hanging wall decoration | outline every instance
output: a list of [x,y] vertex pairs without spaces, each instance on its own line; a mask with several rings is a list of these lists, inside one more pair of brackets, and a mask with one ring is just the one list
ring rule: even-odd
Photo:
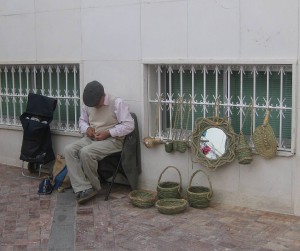
[[253,155],[252,150],[247,141],[243,133],[243,128],[248,114],[251,109],[251,136],[252,134],[252,124],[253,116],[252,112],[252,108],[251,104],[247,110],[242,127],[241,126],[240,132],[238,136],[236,148],[236,155],[239,163],[242,164],[249,164],[251,163],[253,159]]
[[218,167],[230,162],[234,160],[235,156],[235,148],[236,144],[235,139],[235,134],[233,129],[230,123],[225,119],[218,117],[218,104],[216,104],[216,117],[204,118],[198,119],[196,122],[194,131],[191,138],[191,149],[194,156],[194,161],[202,164],[208,168],[214,170]]
[[258,126],[255,130],[253,134],[253,140],[257,153],[263,157],[269,159],[275,156],[276,156],[277,150],[277,141],[273,130],[269,123],[270,110],[267,110],[264,121],[263,125]]

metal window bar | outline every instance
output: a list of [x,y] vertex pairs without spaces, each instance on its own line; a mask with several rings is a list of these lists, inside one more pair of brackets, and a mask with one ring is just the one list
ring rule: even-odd
[[5,123],[3,121],[3,111],[2,102],[3,98],[2,89],[2,70],[0,67],[0,124],[1,124]]
[[[193,122],[194,120],[195,113],[194,110],[194,105],[193,105],[195,101],[195,89],[194,91],[195,85],[195,78],[196,70],[194,66],[191,67],[192,81],[192,92],[190,96],[191,107],[188,108],[191,109],[191,116],[192,114],[191,118]],[[192,123],[192,132],[194,129],[194,123]]]
[[203,66],[203,72],[202,70],[203,76],[203,83],[204,87],[202,99],[203,101],[202,100],[203,110],[203,115],[204,119],[206,117],[207,109],[207,97],[208,97],[206,93],[206,77],[208,73],[207,67],[205,66]]
[[172,77],[173,71],[171,66],[169,66],[168,69],[169,83],[168,81],[169,89],[169,93],[167,93],[168,101],[169,117],[169,122],[170,126],[169,133],[169,139],[171,139],[173,138],[172,123],[172,112],[174,108],[173,107],[173,102],[172,97],[173,99],[172,88]]
[[280,125],[279,134],[279,139],[278,143],[281,148],[283,147],[282,136],[282,126],[283,116],[283,111],[282,109],[284,100],[283,97],[283,75],[285,74],[284,71],[283,67],[281,66],[279,71],[278,74],[280,74],[280,94],[279,105],[281,107],[279,111],[279,121]]
[[[218,78],[221,69],[227,69],[227,77],[223,80],[226,85],[226,90],[224,102],[220,102],[220,106],[226,107],[226,114],[230,117],[232,113],[232,109],[239,109],[239,123],[241,128],[246,109],[250,104],[244,103],[243,80],[243,76],[245,73],[245,67],[240,65],[239,67],[240,81],[240,91],[237,103],[233,103],[231,97],[231,91],[230,86],[232,70],[232,66],[228,65],[202,66],[203,82],[203,92],[201,95],[202,100],[198,101],[195,96],[195,81],[194,77],[197,65],[186,66],[178,65],[166,65],[156,65],[157,79],[157,87],[156,98],[151,100],[149,89],[150,91],[150,86],[148,85],[148,96],[149,104],[152,103],[159,105],[158,126],[156,136],[161,137],[164,135],[162,130],[162,114],[161,110],[164,107],[168,107],[170,119],[169,120],[170,124],[169,133],[169,139],[172,135],[172,124],[174,113],[172,113],[173,104],[176,102],[176,96],[172,91],[172,76],[174,68],[178,68],[180,80],[180,91],[179,95],[182,97],[191,96],[192,114],[192,131],[194,128],[194,117],[195,107],[201,107],[203,117],[206,116],[208,106],[213,106],[219,97],[218,88],[219,87]],[[256,110],[259,109],[264,109],[279,110],[279,134],[278,139],[279,143],[278,150],[292,150],[285,147],[282,137],[284,111],[292,110],[292,107],[288,107],[284,104],[285,100],[283,93],[283,87],[284,83],[283,78],[284,73],[283,66],[274,65],[276,66],[269,65],[265,66],[266,82],[266,97],[264,97],[264,104],[257,104],[257,77],[258,73],[257,66],[247,66],[247,71],[253,75],[253,92],[251,97],[253,109],[253,126],[252,130],[254,131],[256,126],[255,119],[257,115]],[[272,73],[271,68],[278,69],[278,74],[280,74],[280,97],[278,100],[279,104],[275,106],[271,103],[270,90],[270,76]],[[213,73],[215,76],[215,92],[214,90],[213,100],[209,100],[207,94],[207,83],[206,79],[208,72],[208,67],[214,69]],[[191,82],[192,88],[191,93],[183,93],[183,85],[184,87],[183,77],[185,73],[184,69],[188,68],[190,66]],[[169,83],[165,83],[169,85],[169,92],[165,94],[165,100],[161,91],[162,80],[161,79],[163,66],[166,69],[169,77]],[[150,76],[151,72],[149,69],[150,65],[148,67],[148,84],[150,83]],[[184,104],[187,104],[188,100],[184,98]],[[258,66],[260,70],[263,66]],[[165,102],[167,106],[162,106]],[[183,115],[181,109],[181,119]],[[291,145],[293,145],[293,141],[292,139]]]

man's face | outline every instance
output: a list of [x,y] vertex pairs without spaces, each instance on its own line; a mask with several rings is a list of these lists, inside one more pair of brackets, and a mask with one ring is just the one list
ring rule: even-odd
[[104,106],[105,95],[103,95],[100,99],[98,103],[98,104],[94,107],[98,109],[102,107],[103,106]]

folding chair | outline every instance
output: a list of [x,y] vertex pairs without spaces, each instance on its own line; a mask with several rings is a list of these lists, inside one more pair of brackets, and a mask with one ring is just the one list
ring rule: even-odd
[[[55,156],[52,148],[52,144],[50,128],[50,124],[53,118],[53,114],[57,104],[57,100],[52,98],[47,97],[39,94],[29,93],[28,98],[26,110],[20,117],[20,120],[24,131],[23,134],[23,139],[21,149],[20,160],[24,160],[23,161],[21,169],[23,176],[31,178],[40,178],[42,166],[55,159]],[[28,161],[28,167],[34,167],[38,166],[38,177],[34,176],[26,175],[24,172],[24,163]]]

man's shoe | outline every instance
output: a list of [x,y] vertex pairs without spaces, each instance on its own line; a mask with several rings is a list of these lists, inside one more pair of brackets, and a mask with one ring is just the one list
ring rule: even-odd
[[81,192],[76,192],[75,195],[76,200],[78,200],[80,198]]
[[98,194],[98,192],[92,188],[85,190],[81,192],[80,193],[80,198],[77,200],[78,204],[82,204],[85,203],[94,197]]

